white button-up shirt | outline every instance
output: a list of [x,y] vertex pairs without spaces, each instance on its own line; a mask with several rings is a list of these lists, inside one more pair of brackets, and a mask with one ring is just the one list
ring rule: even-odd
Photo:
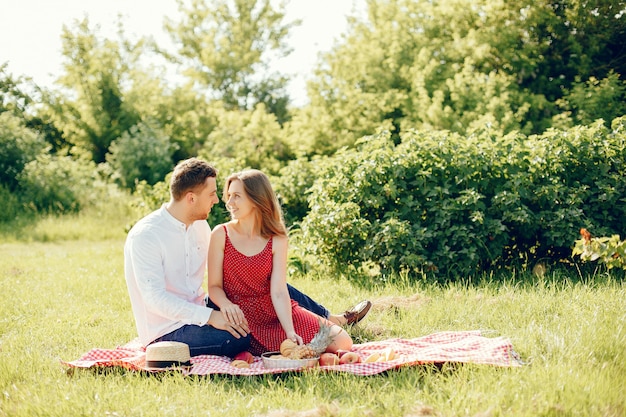
[[205,274],[211,228],[206,221],[196,221],[187,228],[185,224],[174,218],[163,206],[142,219],[134,225],[128,234],[124,249],[125,275],[139,338],[144,345],[187,324],[204,325],[208,322],[212,309],[205,307],[206,294],[202,286]]

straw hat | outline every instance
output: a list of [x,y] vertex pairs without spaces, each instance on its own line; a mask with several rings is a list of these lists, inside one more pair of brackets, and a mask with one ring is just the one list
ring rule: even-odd
[[150,370],[164,370],[179,367],[191,367],[189,346],[184,343],[172,341],[163,341],[150,344],[146,350],[146,362],[145,369]]

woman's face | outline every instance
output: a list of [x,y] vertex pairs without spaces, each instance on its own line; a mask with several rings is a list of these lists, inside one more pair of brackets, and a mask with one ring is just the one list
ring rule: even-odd
[[235,179],[229,184],[228,191],[228,199],[226,203],[226,206],[230,213],[233,219],[242,219],[250,216],[253,212],[255,207],[252,201],[248,196],[244,189],[242,181]]

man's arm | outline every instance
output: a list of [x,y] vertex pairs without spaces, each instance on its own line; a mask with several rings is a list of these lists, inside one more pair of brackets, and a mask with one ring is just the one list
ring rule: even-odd
[[[149,312],[174,321],[178,321],[187,324],[205,325],[209,320],[212,310],[203,305],[196,304],[190,301],[195,297],[201,297],[203,294],[192,294],[193,288],[176,288],[181,294],[175,294],[168,289],[167,280],[164,262],[163,250],[157,236],[146,233],[130,237],[127,243],[126,253],[129,271],[133,275],[145,309]],[[185,290],[188,294],[182,294]]]

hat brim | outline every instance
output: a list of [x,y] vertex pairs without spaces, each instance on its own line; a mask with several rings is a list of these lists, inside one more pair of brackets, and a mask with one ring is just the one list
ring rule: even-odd
[[189,369],[193,367],[193,364],[189,361],[185,362],[161,361],[147,361],[145,366],[141,369],[148,371],[163,371],[178,370]]

